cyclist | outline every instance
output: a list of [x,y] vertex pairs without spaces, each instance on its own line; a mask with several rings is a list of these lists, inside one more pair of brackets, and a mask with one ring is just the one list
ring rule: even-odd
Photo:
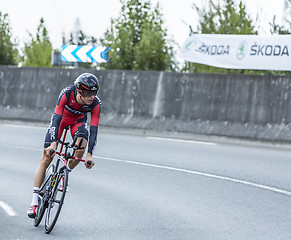
[[[88,141],[89,141],[88,150],[85,161],[85,166],[89,169],[93,168],[94,162],[92,156],[97,140],[98,126],[101,107],[101,102],[97,95],[99,88],[99,82],[96,76],[90,73],[81,74],[75,81],[74,84],[67,87],[62,90],[59,96],[58,101],[45,137],[44,150],[34,177],[34,184],[32,201],[27,213],[30,218],[35,218],[38,205],[38,194],[42,183],[44,179],[46,170],[52,160],[55,153],[51,156],[49,151],[53,150],[56,151],[57,147],[57,140],[61,138],[64,129],[69,125],[73,139],[77,138],[76,145],[80,143],[81,139],[83,139],[82,147],[85,148],[77,150],[74,156],[78,158],[82,158]],[[69,173],[80,161],[70,159],[68,166]],[[88,134],[87,119],[87,113],[91,111],[90,134]],[[87,165],[88,161],[91,161],[91,166]]]

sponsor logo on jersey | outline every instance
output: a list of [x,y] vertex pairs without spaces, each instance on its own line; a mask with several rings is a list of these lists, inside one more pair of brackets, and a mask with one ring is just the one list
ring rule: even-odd
[[73,109],[67,105],[65,105],[65,109],[71,113],[76,115],[80,115],[84,114],[84,112]]
[[49,132],[51,140],[55,140],[56,139],[55,135],[56,131],[56,127],[50,127]]

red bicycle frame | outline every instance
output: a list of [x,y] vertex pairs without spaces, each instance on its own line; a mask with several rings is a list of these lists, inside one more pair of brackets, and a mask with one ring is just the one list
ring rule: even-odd
[[[68,161],[68,159],[66,159],[66,154],[62,153],[64,145],[65,144],[62,144],[63,143],[64,143],[66,138],[67,132],[69,128],[70,127],[66,127],[65,130],[64,135],[62,141],[60,151],[55,153],[60,156],[62,161],[63,161],[63,165],[66,165]],[[84,162],[86,161],[80,158],[74,157],[70,157],[70,159],[73,159]]]

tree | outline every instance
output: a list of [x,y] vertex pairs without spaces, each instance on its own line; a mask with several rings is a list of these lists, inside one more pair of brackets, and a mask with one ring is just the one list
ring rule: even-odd
[[[75,22],[74,30],[70,33],[70,37],[69,40],[67,40],[64,33],[63,32],[62,42],[63,40],[63,45],[87,45],[94,46],[97,44],[97,40],[95,37],[86,35],[81,29],[80,24],[80,20],[77,18]],[[95,66],[97,64],[95,63],[78,63],[78,66],[81,68],[91,68]]]
[[[213,0],[209,0],[209,10],[205,7],[201,9],[193,3],[193,7],[196,11],[200,17],[198,32],[194,32],[193,27],[189,24],[190,35],[194,33],[223,34],[257,34],[250,18],[247,14],[245,5],[240,0],[238,10],[235,6],[234,0],[224,0],[223,6],[214,3]],[[218,68],[200,64],[192,63],[186,63],[182,71],[194,72],[217,73],[247,73],[254,72],[256,71],[244,70],[235,70]]]
[[108,62],[101,65],[106,69],[117,69],[140,70],[173,70],[175,67],[172,61],[174,55],[172,46],[173,42],[167,39],[167,30],[163,28],[163,22],[158,3],[153,10],[149,0],[121,0],[122,6],[120,16],[116,19],[111,19],[111,27],[105,32],[104,37],[101,41],[103,45],[108,49]]
[[8,17],[8,14],[2,14],[0,10],[0,65],[15,65],[18,52],[16,48],[16,43],[12,43],[12,36],[11,29]]
[[201,33],[226,34],[256,34],[251,20],[247,14],[245,5],[240,1],[238,10],[237,12],[234,0],[224,0],[224,6],[216,5],[212,2],[214,1],[210,0],[209,5],[210,5],[208,13],[206,7],[201,10],[194,3],[194,7],[200,16],[201,20],[199,22],[200,26],[199,29]]
[[52,49],[53,51],[52,45],[49,39],[48,33],[44,23],[44,18],[40,18],[40,23],[37,29],[37,32],[35,38],[30,32],[29,34],[31,38],[31,39],[30,43],[25,44],[24,53],[24,66],[32,66],[47,67],[51,67],[51,59]]
[[[276,16],[273,17],[273,21],[274,22],[270,23],[271,28],[270,31],[272,34],[277,34],[282,35],[287,34],[291,34],[291,21],[290,17],[291,11],[291,0],[285,0],[284,9],[283,20],[283,24],[281,25],[277,24],[276,20]],[[273,74],[275,73],[279,75],[290,75],[290,71],[274,71],[270,72]]]
[[289,22],[290,26],[289,25],[289,29],[282,25],[277,24],[276,20],[276,16],[273,17],[273,21],[274,22],[270,23],[271,28],[270,31],[272,34],[277,34],[282,35],[287,34],[291,34],[291,22]]
[[285,0],[284,5],[283,17],[283,21],[282,25],[277,24],[276,20],[276,16],[273,17],[273,21],[274,22],[270,23],[271,28],[270,30],[272,34],[291,34],[291,17],[290,19],[291,13],[291,0]]
[[95,37],[91,36],[87,36],[81,29],[80,24],[80,20],[77,18],[75,22],[74,30],[70,33],[70,39],[68,40],[67,41],[64,35],[63,38],[63,43],[64,45],[68,44],[75,45],[96,45],[97,41],[97,40]]

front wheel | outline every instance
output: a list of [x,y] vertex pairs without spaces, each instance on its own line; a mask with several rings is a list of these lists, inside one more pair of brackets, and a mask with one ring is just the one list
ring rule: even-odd
[[48,207],[45,220],[45,231],[47,234],[50,233],[55,225],[61,210],[65,196],[68,182],[68,172],[67,168],[63,168],[63,170],[59,173],[57,178],[53,187],[52,194],[50,198],[48,203]]
[[37,213],[34,222],[34,226],[37,227],[40,223],[42,219],[45,212],[45,210],[47,206],[47,201],[46,190],[50,183],[52,179],[52,176],[54,172],[55,168],[56,167],[52,164],[47,169],[45,179],[43,182],[39,192],[38,200],[38,204]]

